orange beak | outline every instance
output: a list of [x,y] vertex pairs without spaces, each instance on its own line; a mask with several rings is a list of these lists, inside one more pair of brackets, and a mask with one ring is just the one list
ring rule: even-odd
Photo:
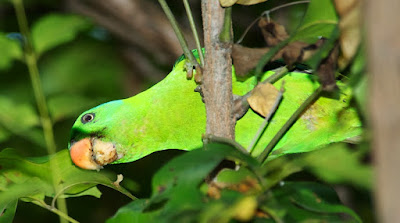
[[93,154],[92,144],[90,138],[85,138],[73,144],[70,148],[70,155],[72,160],[75,165],[81,168],[85,169],[94,170],[98,170],[102,168],[102,166],[101,166],[95,162]]
[[72,160],[75,165],[81,168],[91,170],[100,170],[103,166],[113,162],[121,157],[117,155],[116,149],[114,144],[110,142],[105,142],[100,140],[96,138],[85,138],[71,145],[70,150],[70,155]]

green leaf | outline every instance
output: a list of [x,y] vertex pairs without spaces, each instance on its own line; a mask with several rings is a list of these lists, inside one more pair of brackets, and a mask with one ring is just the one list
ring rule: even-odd
[[39,125],[39,119],[32,105],[25,103],[20,104],[13,101],[9,98],[4,96],[0,96],[0,124],[9,130],[17,133],[21,133],[30,129],[35,126]]
[[[254,169],[259,165],[257,161],[248,155],[240,152],[229,145],[212,143],[202,148],[188,152],[172,160],[164,166],[154,175],[152,183],[153,192],[151,198],[145,201],[135,201],[120,209],[108,222],[122,222],[126,219],[130,218],[137,219],[153,219],[153,222],[183,222],[197,219],[199,213],[202,211],[206,214],[208,208],[213,209],[219,207],[220,203],[215,206],[206,207],[208,198],[200,191],[200,186],[208,175],[222,160],[227,159],[235,161],[250,169]],[[223,201],[225,209],[232,205],[232,209],[226,212],[223,217],[231,218],[237,208],[234,204],[237,203],[240,207],[240,202],[244,195],[234,191],[234,195],[230,193],[225,196],[226,200]],[[210,217],[205,215],[202,217],[207,219]]]
[[33,44],[37,54],[41,54],[55,47],[73,40],[79,33],[89,28],[91,24],[88,20],[82,17],[76,15],[58,14],[51,14],[46,16],[42,17],[33,25],[32,30],[32,36]]
[[39,118],[33,106],[27,103],[18,103],[12,100],[10,97],[0,96],[0,115],[0,141],[6,140],[13,134],[20,136],[40,146],[45,146],[44,138],[42,130],[36,129],[40,124]]
[[[202,203],[202,196],[199,192],[198,187],[200,184],[206,177],[223,159],[228,158],[238,161],[240,160],[247,164],[249,168],[254,168],[259,165],[255,160],[248,155],[242,153],[230,146],[222,144],[216,144],[213,143],[205,145],[205,149],[198,149],[178,157],[170,162],[156,173],[153,179],[153,195],[152,200],[158,202],[164,200],[168,200],[163,210],[163,215],[172,215],[170,211],[180,207],[179,209],[187,211],[198,208]],[[191,196],[191,200],[187,200],[187,196]]]
[[144,199],[140,199],[130,203],[120,208],[115,215],[106,221],[108,223],[122,223],[129,222],[133,223],[152,222],[163,222],[162,219],[158,219],[158,217],[159,211],[154,211],[145,213],[141,213],[146,206],[148,201]]
[[372,167],[361,163],[358,152],[351,152],[346,144],[334,144],[325,148],[305,155],[301,159],[301,163],[308,167],[310,171],[314,173],[315,175],[329,183],[337,184],[344,183],[349,183],[370,190],[372,189],[373,181],[373,174]]
[[[285,222],[303,222],[321,221],[323,220],[327,222],[362,222],[355,212],[345,206],[341,205],[336,193],[333,189],[317,183],[309,182],[285,182],[280,186],[272,191],[274,198],[279,201],[279,205],[286,210],[286,214],[284,218]],[[269,201],[268,198],[264,204],[268,206]],[[343,218],[342,214],[346,214],[347,218]]]
[[12,134],[0,125],[0,143],[6,141],[11,135]]
[[[218,144],[212,144],[203,149],[199,149],[188,152],[172,160],[159,170],[153,177],[153,192],[151,198],[144,200],[136,200],[123,207],[111,218],[107,222],[151,222],[290,222],[360,222],[359,217],[351,210],[341,204],[334,190],[321,184],[304,182],[282,182],[271,190],[259,187],[254,190],[240,189],[249,178],[264,168],[252,158],[226,145]],[[222,160],[227,158],[242,164],[241,168],[247,167],[250,172],[245,169],[241,171],[223,170],[215,181],[208,184],[203,183],[206,177]],[[216,188],[218,194],[214,197],[206,193],[214,185],[221,185]],[[268,218],[256,216],[256,210],[263,210]]]
[[78,185],[67,190],[65,194],[59,197],[69,198],[72,197],[91,196],[98,198],[100,198],[102,194],[98,188],[94,186],[89,188],[90,189],[85,189],[89,186],[83,184],[82,185]]
[[13,220],[16,210],[18,202],[18,200],[15,200],[8,203],[8,204],[4,206],[0,206],[0,223],[6,223],[13,222]]
[[[294,173],[299,172],[303,170],[303,165],[296,162],[291,159],[291,156],[286,156],[284,156],[270,161],[268,164],[263,166],[262,170],[263,176],[267,179],[264,186],[266,188],[271,188],[276,185],[287,177]],[[296,156],[297,155],[292,155],[292,156]]]
[[48,107],[53,121],[56,122],[68,118],[73,117],[77,117],[83,111],[99,103],[99,102],[82,96],[76,95],[66,95],[62,94],[64,95],[59,95],[49,98],[48,103]]
[[366,56],[366,50],[364,44],[362,44],[355,57],[351,65],[350,72],[350,79],[349,83],[353,86],[353,90],[356,102],[358,107],[362,114],[362,115],[367,116],[367,112],[368,110],[367,106],[368,98],[368,85],[369,83],[368,76],[365,70],[367,61]]
[[[108,173],[88,171],[83,170],[73,165],[70,159],[68,150],[63,150],[52,156],[49,161],[47,157],[31,159],[26,159],[16,154],[15,150],[9,149],[5,149],[0,152],[0,161],[1,165],[0,174],[0,205],[4,205],[14,200],[22,198],[31,198],[25,201],[32,201],[43,198],[46,196],[50,197],[61,196],[64,192],[66,197],[73,196],[80,196],[89,195],[99,197],[99,191],[91,188],[99,184],[115,189],[128,196],[134,198],[128,191],[118,185],[114,185],[110,177],[116,178]],[[52,176],[54,176],[60,190],[57,195],[53,183]],[[55,171],[50,164],[50,160],[59,170]]]
[[308,7],[307,11],[299,27],[292,36],[292,41],[298,41],[298,40],[310,43],[315,43],[320,37],[324,37],[329,38],[336,27],[338,23],[338,16],[336,15],[336,11],[332,1],[330,0],[311,0]]
[[354,97],[361,112],[364,116],[367,116],[368,114],[368,90],[369,82],[368,77],[367,75],[363,75],[359,80],[357,85],[354,88]]
[[247,179],[251,178],[253,179],[257,179],[257,177],[253,172],[248,169],[244,167],[242,167],[238,170],[226,169],[221,170],[218,174],[215,180],[214,178],[214,181],[218,183],[222,183],[230,185],[237,184],[246,180]]
[[50,96],[61,95],[87,95],[96,96],[97,100],[102,97],[111,98],[121,97],[122,93],[122,77],[124,73],[123,66],[115,54],[114,50],[111,46],[107,46],[98,42],[89,41],[84,39],[71,43],[66,47],[58,49],[52,52],[52,57],[45,57],[40,61],[39,66],[41,73],[41,77],[45,94]]
[[13,61],[17,59],[20,60],[22,59],[22,50],[18,42],[9,38],[3,33],[0,32],[0,50],[1,54],[0,65],[0,70],[3,69],[7,69],[11,67]]
[[335,46],[339,37],[339,28],[338,26],[333,29],[331,34],[329,37],[317,51],[305,62],[311,69],[316,70],[317,70],[322,60],[323,60],[329,56],[329,54]]
[[257,197],[253,195],[246,195],[237,191],[225,189],[221,191],[221,198],[214,200],[210,200],[207,204],[203,209],[199,216],[200,222],[247,222],[254,218],[255,211],[257,208]]

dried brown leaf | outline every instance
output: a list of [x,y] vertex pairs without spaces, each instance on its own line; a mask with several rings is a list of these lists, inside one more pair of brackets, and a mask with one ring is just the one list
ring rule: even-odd
[[336,83],[335,73],[337,60],[339,53],[339,48],[337,43],[332,50],[330,52],[327,58],[324,59],[320,64],[317,70],[317,73],[319,77],[319,81],[325,91],[332,91],[337,88]]
[[259,83],[252,91],[251,96],[247,99],[249,104],[252,109],[261,115],[265,117],[270,111],[275,102],[279,92],[272,84],[268,83]]
[[303,54],[301,60],[298,62],[302,62],[306,61],[311,58],[318,49],[324,44],[326,40],[325,38],[321,38],[314,44],[312,44],[304,48],[303,49]]
[[[238,44],[234,44],[232,50],[232,54],[233,62],[237,76],[245,76],[248,72],[256,67],[261,57],[269,51],[270,47],[260,48],[249,48]],[[290,43],[284,47],[279,51],[274,56],[271,61],[277,60],[283,58],[286,64],[290,66],[294,64],[303,62],[311,57],[317,50],[322,44],[324,40],[322,39],[315,44],[310,44],[303,42],[298,41]]]
[[284,26],[281,25],[272,21],[268,21],[268,19],[266,18],[261,18],[259,21],[258,25],[262,32],[264,39],[266,43],[269,47],[275,46],[282,41],[288,38],[289,36],[286,31]]
[[234,44],[232,48],[232,54],[233,62],[235,69],[236,75],[240,76],[244,76],[251,70],[255,68],[262,56],[268,52],[269,48],[250,48],[242,46],[238,44]]
[[361,0],[335,0],[335,4],[336,10],[340,18],[339,24],[340,32],[341,33],[339,38],[341,53],[338,59],[338,65],[340,69],[344,69],[353,58],[357,51],[361,41],[361,23],[362,19],[361,12]]
[[296,41],[297,42],[293,42],[284,47],[278,54],[279,55],[283,58],[286,64],[290,66],[297,62],[302,62],[303,60],[303,49],[304,49],[310,46],[311,45],[304,42]]

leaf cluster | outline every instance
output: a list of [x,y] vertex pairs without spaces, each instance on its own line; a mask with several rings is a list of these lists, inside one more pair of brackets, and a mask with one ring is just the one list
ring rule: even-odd
[[[187,153],[176,158],[160,169],[153,177],[152,190],[152,196],[148,199],[136,200],[121,208],[108,222],[246,222],[300,222],[304,221],[349,222],[361,222],[358,216],[350,209],[341,204],[334,190],[329,187],[318,183],[281,181],[287,175],[279,174],[274,176],[270,175],[270,167],[261,166],[252,156],[242,153],[230,145],[211,143],[202,148]],[[224,169],[213,179],[206,180],[211,172],[227,159],[233,162],[238,170]],[[288,163],[285,167],[279,168],[278,172],[287,171]],[[295,167],[290,167],[292,171],[297,171]],[[299,164],[292,164],[298,168]],[[275,181],[274,185],[269,181]]]

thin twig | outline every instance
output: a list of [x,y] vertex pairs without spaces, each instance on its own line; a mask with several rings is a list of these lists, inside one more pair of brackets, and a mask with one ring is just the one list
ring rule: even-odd
[[253,20],[249,26],[248,25],[246,29],[240,37],[236,42],[236,44],[240,44],[243,40],[249,31],[263,16],[263,14],[260,15],[260,16]]
[[221,42],[226,43],[231,43],[232,37],[231,29],[232,27],[232,7],[229,7],[225,9],[224,17],[224,21],[222,29],[219,37]]
[[306,108],[319,98],[320,94],[322,91],[322,86],[321,86],[310,95],[300,106],[292,115],[288,120],[276,134],[264,150],[257,158],[260,162],[260,163],[264,163],[265,161],[268,157],[272,150],[276,145],[282,137],[289,129],[303,112]]
[[47,204],[42,200],[30,197],[28,198],[31,199],[32,199],[37,202],[31,202],[33,203],[52,212],[56,214],[61,218],[64,220],[68,221],[72,223],[79,223],[79,222],[66,214],[58,209]]
[[247,151],[249,151],[251,155],[254,151],[256,143],[258,142],[268,123],[273,114],[274,114],[280,103],[284,92],[284,81],[283,81],[279,92],[274,103],[269,112],[265,118],[263,122],[260,126],[256,134],[248,147]]
[[[85,182],[83,181],[81,182],[75,183],[65,187],[61,189],[60,190],[53,198],[51,203],[51,207],[54,208],[55,208],[55,202],[58,198],[59,196],[63,194],[63,192],[75,186],[85,184],[89,184],[94,182],[89,181]],[[129,192],[127,193],[117,189],[117,187],[114,187],[108,184],[102,183],[97,182],[97,184],[101,184],[102,185],[118,191],[125,195],[133,200],[137,200],[138,198],[134,196],[130,193]]]
[[308,0],[303,0],[305,1],[300,1],[292,2],[281,5],[269,10],[265,11],[264,13],[268,14],[275,11],[279,10],[279,9],[295,5],[299,4],[310,3],[310,1]]
[[165,0],[158,0],[172,27],[176,35],[184,53],[185,57],[189,60],[190,64],[190,67],[197,66],[198,66],[198,63],[193,54],[191,50],[189,50],[187,42],[180,28],[179,27],[177,22],[174,16]]
[[258,78],[256,79],[260,79],[262,72],[262,71],[264,67],[278,52],[290,42],[290,38],[280,42],[275,46],[269,49],[269,51],[262,56],[259,60],[256,66],[255,71],[255,76]]
[[188,0],[183,0],[183,1],[185,8],[189,21],[190,25],[195,41],[197,50],[199,54],[200,61],[200,65],[203,66],[204,66],[204,57],[201,46],[200,41],[194,20],[192,14],[192,13]]
[[[27,64],[35,98],[39,112],[41,122],[44,134],[45,141],[48,154],[51,155],[56,153],[56,146],[54,138],[54,133],[52,123],[47,106],[46,101],[41,83],[38,69],[37,64],[37,60],[35,52],[32,43],[29,29],[24,7],[22,0],[13,0],[12,2],[14,6],[17,17],[19,28],[21,32],[26,39],[25,49],[24,52],[26,64]],[[56,180],[59,175],[59,168],[51,158],[49,162],[51,169],[53,187],[57,193],[59,188]],[[68,215],[66,202],[64,198],[57,199],[57,205],[60,210],[66,215]],[[66,222],[65,219],[60,217],[60,222]]]
[[236,44],[237,44],[241,43],[249,31],[262,17],[267,16],[269,22],[269,14],[280,9],[286,7],[294,5],[307,3],[311,2],[308,0],[304,0],[306,1],[299,1],[287,3],[276,7],[269,10],[267,10],[260,14],[260,16],[258,17],[250,23],[250,24],[246,29],[239,39],[237,40]]
[[263,83],[269,83],[273,84],[274,83],[288,73],[289,69],[288,71],[288,68],[286,64],[285,66],[281,67],[277,70],[276,71],[273,75],[269,76],[266,80],[263,81]]

